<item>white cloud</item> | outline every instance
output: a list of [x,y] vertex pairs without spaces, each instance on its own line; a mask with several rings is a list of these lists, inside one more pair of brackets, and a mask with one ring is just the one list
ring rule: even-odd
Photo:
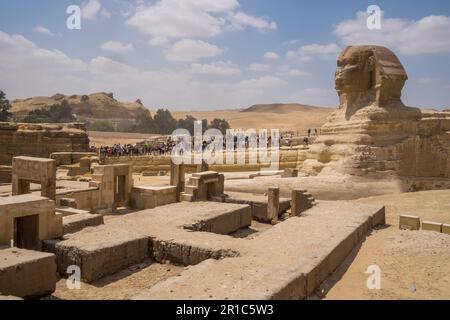
[[247,26],[262,30],[276,30],[277,26],[276,22],[267,20],[263,18],[250,16],[243,12],[238,12],[236,13],[231,13],[229,17],[232,27],[238,29],[242,29]]
[[[202,110],[224,108],[237,108],[265,101],[281,101],[288,97],[291,89],[287,82],[278,77],[269,75],[258,78],[239,81],[234,79],[219,81],[211,81],[208,77],[204,79],[186,70],[164,68],[160,70],[145,69],[118,62],[106,57],[100,56],[90,60],[84,61],[72,58],[60,51],[43,49],[22,36],[8,34],[0,31],[0,75],[0,88],[5,91],[10,99],[44,95],[49,96],[58,92],[68,94],[85,94],[95,92],[114,92],[118,99],[124,101],[134,101],[139,97],[145,105],[155,108],[164,107]],[[231,73],[234,65],[230,62],[222,62],[208,63],[208,65],[194,65],[192,70],[207,73]],[[220,71],[219,67],[229,67],[228,72]]]
[[262,64],[254,63],[252,64],[250,64],[248,68],[251,71],[260,72],[264,72],[269,70],[270,68],[270,66],[266,64]]
[[211,58],[221,54],[223,51],[218,47],[209,43],[199,40],[184,39],[179,41],[174,44],[169,48],[165,50],[165,58],[170,61],[174,61],[191,62],[196,61],[203,58]]
[[260,78],[254,79],[244,80],[239,83],[239,86],[246,89],[255,90],[260,90],[277,88],[285,86],[289,83],[277,77],[268,75]]
[[40,25],[38,25],[33,28],[33,31],[43,35],[52,36],[56,36],[58,35],[52,32],[47,28],[44,27]]
[[310,61],[314,58],[317,58],[333,60],[337,59],[338,54],[341,52],[341,48],[335,43],[329,43],[331,44],[323,45],[315,44],[307,45],[303,46],[296,50],[292,50],[287,52],[286,57],[289,59],[299,63],[305,63]]
[[238,75],[241,73],[239,68],[234,64],[230,62],[217,61],[210,64],[192,63],[190,69],[187,71],[192,74],[205,75],[210,75],[227,76]]
[[112,14],[107,9],[103,8],[100,13],[102,17],[109,18],[107,19],[111,18]]
[[268,59],[269,60],[277,60],[281,57],[276,53],[274,52],[268,52],[264,54],[264,58]]
[[279,76],[283,76],[296,77],[304,76],[308,75],[308,73],[304,71],[294,68],[288,65],[282,65],[277,68],[278,70],[276,74]]
[[239,7],[239,0],[185,0],[181,1],[177,0],[160,0],[150,4],[142,4],[135,8],[135,12],[127,21],[128,24],[136,28],[140,31],[156,39],[172,39],[189,38],[194,39],[215,37],[228,28],[232,29],[250,27],[261,29],[272,29],[276,28],[276,24],[267,20],[250,16],[242,12],[235,12]]
[[163,37],[155,37],[150,40],[150,44],[153,46],[166,46],[169,42],[169,40],[167,38]]
[[294,40],[284,41],[282,44],[286,46],[291,46],[296,44],[300,42],[300,40],[296,39],[292,39]]
[[101,49],[104,51],[110,52],[116,54],[123,54],[128,53],[134,51],[134,47],[131,43],[127,44],[122,44],[121,42],[115,41],[110,41],[106,42],[101,45]]
[[343,21],[336,26],[334,32],[341,40],[343,44],[348,45],[370,44],[386,46],[403,54],[450,53],[450,17],[444,16],[428,16],[416,21],[394,18],[382,18],[382,30],[369,30],[366,26],[366,14],[362,12],[358,12],[355,19]]
[[95,20],[97,16],[101,9],[101,4],[100,0],[89,0],[85,2],[82,5],[81,9],[82,17],[89,20]]

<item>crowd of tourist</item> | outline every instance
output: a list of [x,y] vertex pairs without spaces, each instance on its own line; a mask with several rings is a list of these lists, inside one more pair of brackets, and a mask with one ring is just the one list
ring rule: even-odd
[[[153,156],[162,155],[170,155],[173,149],[178,143],[169,137],[164,141],[148,141],[136,144],[115,144],[112,146],[91,147],[91,152],[99,153],[99,156],[104,158],[109,157],[125,157],[142,156],[155,155]],[[215,141],[213,137],[204,141],[199,145],[202,150],[204,150]],[[304,138],[304,144],[308,146],[313,135],[313,131],[309,128],[308,132],[308,136]],[[283,145],[280,143],[285,140],[289,146],[290,144],[290,137],[288,133],[283,138],[283,134],[280,138],[279,145]],[[245,137],[245,148],[248,149],[252,144],[249,137]],[[239,148],[238,137],[234,136],[234,149]],[[260,137],[255,135],[255,141],[258,146],[260,146]],[[272,143],[270,135],[267,140],[267,145],[270,149]],[[196,143],[192,137],[192,145],[196,152],[201,151],[195,149]],[[224,139],[223,144],[223,149],[226,150],[226,142]],[[315,136],[319,135],[316,128],[314,131]]]
[[150,143],[130,144],[115,144],[112,146],[102,146],[98,148],[93,147],[91,151],[94,152],[99,153],[100,157],[131,157],[135,156],[156,155],[163,155],[170,154],[175,144],[169,139],[165,142],[159,143]]

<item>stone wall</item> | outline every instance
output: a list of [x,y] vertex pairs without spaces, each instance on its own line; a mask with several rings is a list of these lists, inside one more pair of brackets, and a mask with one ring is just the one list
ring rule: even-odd
[[45,158],[49,158],[51,153],[58,152],[87,152],[89,148],[89,139],[84,124],[77,123],[65,124],[34,124],[12,123],[0,123],[0,164],[5,165],[11,165],[12,158],[16,156],[29,156]]
[[[102,164],[110,165],[111,164],[128,164],[132,166],[134,173],[153,172],[165,171],[170,173],[170,155],[164,156],[145,156],[131,157],[107,158],[102,160]],[[210,170],[220,172],[241,172],[258,171],[262,168],[268,168],[268,165],[256,164],[250,164],[248,151],[247,153],[246,151],[245,164],[227,164],[224,158],[224,164],[212,165],[208,166]],[[280,151],[280,156],[279,160],[280,164],[280,170],[296,167],[298,162],[299,148],[282,148]],[[197,172],[197,165],[185,165],[186,173],[192,173]]]

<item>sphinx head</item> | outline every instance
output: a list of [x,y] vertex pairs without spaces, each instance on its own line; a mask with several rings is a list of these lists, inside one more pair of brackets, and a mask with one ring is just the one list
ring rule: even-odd
[[370,105],[375,105],[379,107],[388,107],[396,105],[404,106],[401,102],[401,92],[408,77],[404,68],[394,53],[385,47],[375,46],[350,46],[345,49],[338,58],[336,74],[335,78],[336,88],[341,100],[341,107],[347,108],[353,112],[360,108]]

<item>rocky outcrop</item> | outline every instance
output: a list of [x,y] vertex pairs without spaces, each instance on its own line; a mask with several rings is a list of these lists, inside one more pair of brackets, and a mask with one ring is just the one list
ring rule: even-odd
[[346,48],[339,58],[336,74],[336,89],[340,99],[339,109],[334,112],[322,128],[322,134],[308,150],[299,152],[299,169],[305,175],[321,175],[335,173],[358,175],[388,173],[404,177],[417,177],[450,178],[449,134],[450,130],[450,114],[445,112],[427,111],[405,106],[401,100],[401,92],[408,77],[404,68],[393,52],[386,48],[378,46],[355,46]]
[[68,96],[60,94],[56,94],[50,97],[34,97],[22,100],[15,100],[11,102],[12,107],[11,111],[15,117],[20,118],[25,117],[31,111],[44,108],[47,109],[52,106],[60,104],[65,99],[71,108],[73,113],[79,118],[94,120],[99,119],[109,120],[110,119],[121,119],[134,120],[144,113],[151,113],[148,109],[144,107],[140,100],[128,103],[119,101],[115,99],[113,93],[102,93],[96,93],[88,95],[74,95]]
[[89,139],[84,124],[75,123],[69,124],[34,124],[12,123],[0,123],[0,165],[11,165],[13,156],[30,156],[44,158],[49,158],[51,153],[58,152],[87,152],[89,148]]

